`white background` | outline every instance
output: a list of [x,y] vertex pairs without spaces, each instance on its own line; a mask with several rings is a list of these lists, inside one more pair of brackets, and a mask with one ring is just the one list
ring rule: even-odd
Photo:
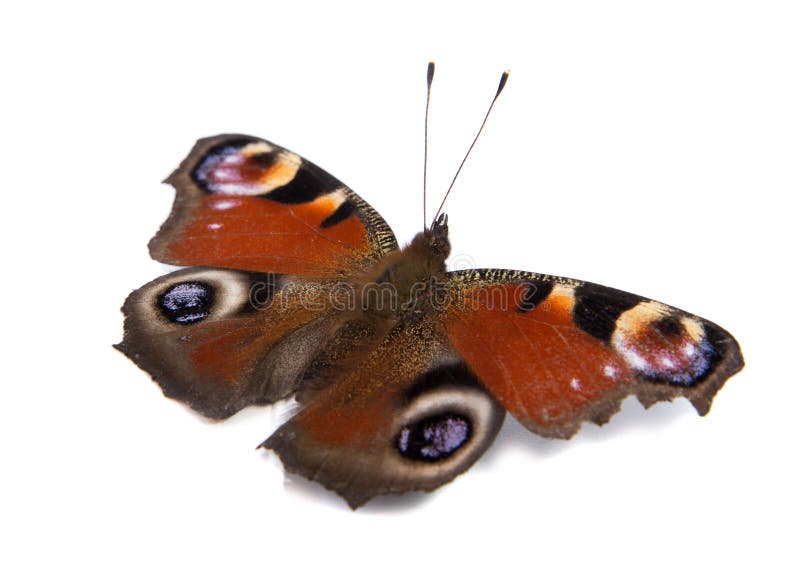
[[[2,469],[0,475],[0,558],[5,562],[302,562],[515,561],[797,561],[798,423],[797,195],[800,177],[800,19],[795,1],[615,1],[403,3],[215,2],[158,3],[18,2],[0,8],[0,174],[3,254]],[[659,299],[716,321],[739,338],[748,366],[719,393],[709,417],[699,419],[685,400],[644,410],[632,399],[604,429],[589,425],[572,442],[551,442],[529,434],[509,418],[495,445],[470,472],[433,494],[375,501],[354,513],[335,495],[285,474],[276,458],[253,448],[279,424],[280,410],[248,409],[222,424],[210,424],[163,396],[147,376],[110,346],[121,338],[120,306],[128,292],[167,270],[147,256],[146,243],[167,215],[174,191],[160,183],[199,137],[225,132],[253,133],[291,148],[336,175],[367,199],[407,242],[421,226],[421,179],[425,65],[431,58],[438,63],[431,117],[431,201],[439,198],[479,123],[502,69],[511,68],[509,84],[448,205],[458,265],[511,267],[587,279]]]

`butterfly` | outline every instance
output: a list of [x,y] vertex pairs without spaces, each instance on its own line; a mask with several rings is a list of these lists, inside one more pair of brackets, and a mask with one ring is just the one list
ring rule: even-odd
[[683,396],[704,416],[725,381],[744,367],[738,342],[720,326],[676,308],[612,288],[567,278],[513,270],[486,269],[447,271],[445,263],[450,251],[447,216],[437,212],[435,221],[402,249],[383,217],[352,190],[313,163],[272,142],[246,135],[226,134],[201,139],[166,181],[177,190],[171,214],[148,246],[155,261],[186,267],[161,277],[132,292],[124,304],[124,338],[116,347],[152,376],[164,393],[212,419],[225,419],[247,406],[267,404],[295,396],[299,410],[260,446],[276,452],[286,468],[340,494],[354,510],[377,495],[436,489],[469,468],[493,442],[508,412],[531,431],[544,437],[569,439],[586,420],[602,426],[617,412],[623,399],[634,394],[644,406]]

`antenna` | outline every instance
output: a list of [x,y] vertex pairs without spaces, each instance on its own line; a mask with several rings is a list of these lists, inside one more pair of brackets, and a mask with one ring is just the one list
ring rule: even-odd
[[431,86],[435,70],[435,65],[432,61],[428,63],[427,72],[427,91],[425,117],[424,150],[423,192],[423,231],[427,224],[427,171],[428,149],[428,116],[430,104]]
[[502,75],[495,95],[485,115],[481,125],[478,131],[456,172],[434,217],[434,223],[441,212],[446,200],[449,195],[458,176],[485,126],[491,111],[496,101],[503,89],[507,81],[510,72],[507,69]]

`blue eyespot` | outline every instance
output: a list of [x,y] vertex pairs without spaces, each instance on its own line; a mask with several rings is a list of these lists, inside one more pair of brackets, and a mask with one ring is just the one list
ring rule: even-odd
[[209,315],[213,301],[213,288],[205,283],[192,281],[179,283],[172,286],[165,292],[158,297],[158,305],[162,313],[171,321],[178,324],[187,325],[201,321]]
[[472,429],[469,420],[464,416],[452,413],[447,413],[426,418],[401,428],[396,440],[396,445],[399,451],[404,457],[415,460],[434,462],[448,458],[461,448],[471,437]]

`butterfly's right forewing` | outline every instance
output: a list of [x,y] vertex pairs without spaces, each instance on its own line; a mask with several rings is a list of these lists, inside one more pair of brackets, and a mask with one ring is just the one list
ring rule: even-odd
[[673,307],[600,285],[532,273],[497,270],[472,270],[449,273],[447,305],[439,316],[454,347],[502,405],[532,431],[544,436],[567,438],[576,432],[584,419],[603,424],[618,410],[623,398],[634,393],[644,405],[681,396],[688,397],[700,414],[708,413],[713,397],[726,380],[742,368],[743,360],[736,340],[718,325]]

